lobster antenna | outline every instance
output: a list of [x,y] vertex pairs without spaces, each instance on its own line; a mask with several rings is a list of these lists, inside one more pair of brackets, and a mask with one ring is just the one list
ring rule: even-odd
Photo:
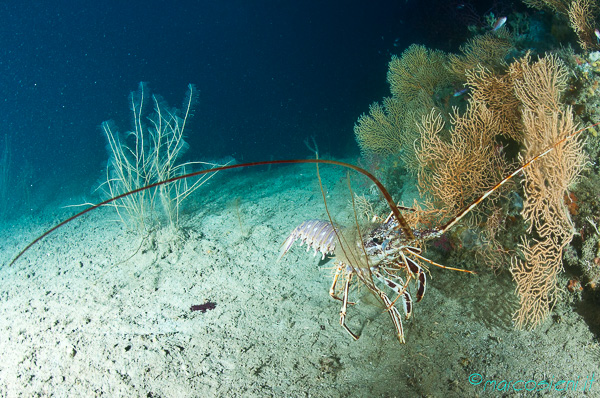
[[541,153],[535,156],[504,178],[493,187],[482,195],[469,205],[461,210],[454,218],[438,229],[440,235],[446,232],[457,223],[485,199],[498,189],[504,184],[527,168],[531,166],[533,163],[554,150],[563,143],[575,137],[581,133],[600,124],[600,122],[598,122],[569,134],[553,144]]
[[169,183],[205,174],[232,169],[265,165],[292,164],[328,164],[340,166],[354,170],[364,175],[372,181],[378,188],[390,207],[400,226],[408,238],[414,239],[412,232],[406,221],[402,216],[392,197],[380,181],[370,173],[362,168],[348,163],[333,160],[317,159],[294,159],[292,160],[275,160],[229,165],[194,172],[174,177],[145,186],[116,196],[94,205],[70,217],[56,225],[37,237],[18,253],[10,262],[7,266],[11,266],[21,257],[34,245],[59,228],[91,211],[128,196]]

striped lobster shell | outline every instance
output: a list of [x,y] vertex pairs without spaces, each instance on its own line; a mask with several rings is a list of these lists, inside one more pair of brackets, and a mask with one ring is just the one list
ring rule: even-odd
[[293,230],[282,246],[278,262],[284,256],[291,247],[295,241],[300,240],[302,244],[307,243],[307,251],[313,247],[315,256],[319,251],[322,255],[321,259],[324,259],[327,254],[332,254],[335,250],[337,237],[336,236],[336,228],[330,222],[314,219],[305,221]]

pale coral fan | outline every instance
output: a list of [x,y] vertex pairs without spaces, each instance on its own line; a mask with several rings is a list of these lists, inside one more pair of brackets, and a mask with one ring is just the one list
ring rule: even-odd
[[452,126],[449,140],[442,140],[441,133],[445,125],[439,112],[434,110],[423,118],[419,126],[421,133],[421,149],[416,153],[420,163],[419,186],[426,189],[427,193],[432,194],[440,205],[448,210],[456,212],[466,205],[465,201],[470,201],[492,187],[499,180],[504,169],[503,160],[496,149],[495,140],[498,129],[498,120],[483,102],[471,101],[466,112],[461,115],[456,108],[451,116]]
[[568,11],[568,16],[572,27],[578,38],[578,43],[585,52],[599,47],[594,32],[594,22],[598,7],[594,0],[575,0],[571,2]]
[[392,96],[384,99],[383,104],[375,103],[370,106],[369,114],[362,114],[353,128],[358,143],[364,156],[398,154],[411,173],[417,174],[418,166],[415,153],[415,143],[419,142],[420,135],[416,123],[434,107],[433,94],[440,87],[447,85],[451,80],[446,68],[447,56],[443,52],[435,50],[429,50],[423,46],[417,45],[412,45],[399,57],[393,56],[389,64],[388,79]]
[[[512,262],[511,272],[517,284],[520,306],[514,317],[516,325],[521,328],[533,328],[545,318],[555,302],[558,288],[556,281],[557,275],[562,269],[562,252],[570,242],[574,233],[571,219],[563,198],[581,170],[585,160],[581,143],[574,139],[566,141],[524,170],[525,184],[525,199],[522,214],[528,225],[528,233],[537,237],[522,240],[521,247],[526,261],[516,260]],[[556,57],[548,56],[532,64],[526,56],[511,66],[511,72],[523,76],[515,81],[515,92],[523,106],[522,113],[525,130],[525,150],[521,156],[525,161],[544,152],[555,143],[572,134],[576,130],[571,108],[563,105],[559,99],[566,86],[566,69]]]
[[477,68],[466,71],[467,85],[472,88],[472,97],[473,101],[486,103],[493,111],[498,120],[498,133],[511,138],[520,143],[523,138],[523,130],[520,111],[521,103],[515,95],[513,88],[514,80],[517,76],[508,73],[502,74],[497,74],[478,64]]
[[[112,121],[103,122],[101,127],[107,139],[110,158],[106,170],[106,181],[101,186],[108,197],[114,197],[133,190],[138,190],[145,186],[186,174],[190,167],[197,165],[207,165],[203,162],[180,162],[181,157],[189,146],[185,140],[187,122],[191,114],[195,98],[196,88],[190,83],[182,109],[170,108],[157,96],[149,96],[147,86],[141,82],[138,91],[130,94],[130,101],[134,130],[123,134],[119,132]],[[144,231],[156,222],[156,211],[159,203],[171,226],[176,226],[179,221],[179,214],[182,202],[215,174],[206,174],[191,182],[184,179],[161,185],[151,190],[144,190],[124,197],[112,203],[124,224],[134,226],[139,232]]]
[[507,66],[505,59],[513,47],[513,38],[507,30],[503,29],[496,32],[476,36],[460,47],[461,55],[453,54],[449,55],[448,70],[454,74],[456,78],[463,80],[467,71],[477,68],[486,68],[486,69],[499,72],[504,70]]
[[400,150],[402,142],[400,132],[402,123],[398,119],[397,115],[402,115],[402,112],[395,112],[390,106],[393,99],[386,98],[383,105],[376,103],[371,104],[369,108],[369,114],[362,114],[355,125],[354,129],[357,142],[364,153],[371,153],[383,155],[393,154]]
[[529,6],[534,8],[541,9],[548,8],[557,13],[562,13],[566,14],[568,10],[571,0],[523,0],[524,3]]
[[[452,212],[466,205],[465,201],[481,194],[500,180],[499,174],[506,168],[505,160],[496,150],[496,134],[502,134],[523,144],[524,149],[520,156],[520,162],[527,165],[524,170],[524,204],[522,215],[528,225],[529,238],[523,238],[520,245],[525,261],[513,260],[511,267],[520,300],[520,308],[514,316],[515,324],[520,328],[534,327],[544,319],[555,302],[557,289],[556,281],[558,273],[562,270],[562,253],[573,237],[573,226],[563,198],[583,167],[584,157],[581,142],[576,139],[567,139],[551,150],[554,145],[574,133],[576,128],[571,108],[562,103],[562,94],[567,89],[568,70],[556,56],[547,56],[533,63],[528,55],[510,65],[508,74],[495,74],[481,66],[469,72],[466,77],[473,92],[466,112],[461,115],[455,110],[452,119],[452,128],[447,132],[440,114],[434,111],[422,119],[420,126],[422,135],[420,149],[417,154],[420,163],[419,184],[424,191],[433,195],[437,205]],[[527,162],[540,154],[545,154],[533,163]]]
[[588,51],[599,48],[594,32],[594,22],[600,9],[596,0],[522,0],[529,6],[540,10],[549,9],[558,14],[568,18],[571,27],[578,37],[578,43],[584,51]]
[[413,44],[404,51],[401,57],[393,56],[389,66],[387,78],[392,95],[407,102],[417,98],[421,90],[429,95],[433,95],[435,88],[450,81],[450,77],[445,69],[448,57],[443,51],[427,49],[425,46]]

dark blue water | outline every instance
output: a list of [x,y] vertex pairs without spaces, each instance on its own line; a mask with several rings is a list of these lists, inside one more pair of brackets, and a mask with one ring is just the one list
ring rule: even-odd
[[[179,106],[190,82],[198,87],[200,94],[188,135],[189,160],[232,156],[241,161],[311,156],[303,141],[315,135],[321,151],[336,156],[359,155],[352,130],[357,117],[368,110],[368,105],[387,95],[386,70],[391,54],[399,54],[412,42],[446,50],[456,50],[467,36],[467,20],[453,18],[464,12],[463,2],[406,1],[175,1],[129,1],[76,2],[60,0],[51,2],[3,2],[0,6],[3,21],[0,27],[0,141],[7,135],[12,156],[11,173],[14,182],[21,179],[33,191],[45,183],[74,187],[86,194],[102,175],[108,157],[103,136],[98,126],[105,120],[114,119],[123,131],[131,128],[128,96],[142,80],[174,106]],[[490,5],[468,5],[482,15]]]

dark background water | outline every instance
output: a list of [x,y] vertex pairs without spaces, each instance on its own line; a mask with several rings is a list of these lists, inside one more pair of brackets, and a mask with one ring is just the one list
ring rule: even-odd
[[303,141],[314,135],[321,151],[336,156],[358,155],[352,128],[359,115],[367,111],[369,104],[387,95],[386,69],[392,53],[400,54],[411,42],[445,50],[456,50],[467,36],[467,24],[495,6],[499,11],[501,2],[419,1],[254,1],[250,0],[188,1],[56,1],[51,2],[28,2],[6,1],[0,4],[2,19],[0,26],[0,143],[8,136],[11,150],[13,175],[17,178],[27,170],[33,190],[45,180],[55,185],[74,183],[86,194],[102,174],[107,158],[105,139],[98,126],[105,120],[114,119],[121,130],[131,129],[128,96],[142,80],[172,105],[181,105],[188,83],[195,83],[200,94],[188,135],[190,159],[215,159],[230,155],[241,161],[311,156]]

